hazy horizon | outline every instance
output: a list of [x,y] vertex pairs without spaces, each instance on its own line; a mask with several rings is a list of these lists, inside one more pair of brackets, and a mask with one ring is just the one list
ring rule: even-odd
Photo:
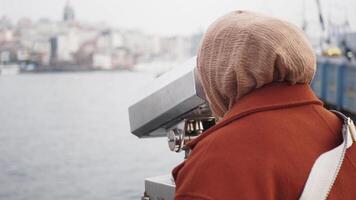
[[[229,0],[208,0],[204,1],[194,0],[189,1],[175,0],[153,0],[149,1],[131,0],[103,0],[99,1],[87,0],[71,0],[70,3],[73,7],[75,11],[77,20],[91,23],[104,22],[111,26],[121,28],[138,29],[148,33],[163,35],[191,34],[199,31],[203,31],[218,17],[230,11],[237,10],[251,10],[273,15],[287,20],[301,26],[304,14],[313,29],[319,28],[316,4],[315,1],[302,1],[294,0],[290,1],[276,0],[269,1],[257,0],[250,1],[246,0],[235,1]],[[41,18],[46,18],[58,21],[62,19],[62,12],[67,0],[33,0],[29,1],[17,0],[0,0],[0,17],[5,16],[9,18],[14,22],[21,18],[29,18],[33,20],[37,20]],[[336,2],[321,0],[324,17],[327,19],[331,18],[338,23],[343,21],[347,17],[350,23],[351,29],[355,30],[356,24],[356,12],[352,12],[352,8],[356,8],[356,3],[351,0],[347,0],[340,2]]]

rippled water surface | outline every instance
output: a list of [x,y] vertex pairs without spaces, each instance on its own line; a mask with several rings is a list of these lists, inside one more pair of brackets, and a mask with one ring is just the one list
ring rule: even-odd
[[141,90],[153,80],[153,76],[148,74],[124,72],[106,73],[88,73],[36,74],[9,76],[0,76],[0,199],[13,200],[55,200],[59,199],[72,200],[80,200],[99,199],[112,200],[139,199],[144,189],[143,178],[169,173],[171,169],[182,160],[182,155],[171,153],[168,149],[165,138],[145,139],[139,139],[130,134],[127,112],[127,105],[135,99],[137,91]]

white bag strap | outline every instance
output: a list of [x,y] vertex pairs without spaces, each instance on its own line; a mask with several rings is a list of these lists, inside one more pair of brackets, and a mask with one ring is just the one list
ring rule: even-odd
[[340,170],[347,148],[349,148],[356,139],[356,132],[355,127],[352,120],[341,113],[337,111],[331,111],[337,114],[344,121],[342,129],[343,140],[342,144],[331,150],[324,153],[318,157],[313,166],[310,173],[300,198],[300,200],[323,200],[327,198],[334,184],[336,178]]

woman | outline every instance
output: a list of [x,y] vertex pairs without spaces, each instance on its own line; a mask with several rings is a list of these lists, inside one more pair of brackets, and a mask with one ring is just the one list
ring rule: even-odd
[[[318,156],[340,144],[342,140],[341,130],[342,122],[336,115],[324,108],[322,103],[314,94],[309,85],[314,75],[316,67],[316,57],[311,46],[302,31],[290,23],[271,17],[244,11],[234,11],[222,17],[212,24],[205,34],[197,58],[197,67],[210,107],[217,118],[221,119],[218,124],[188,145],[192,152],[188,159],[172,171],[176,182],[175,200],[195,199],[204,200],[220,199],[224,200],[233,199],[299,199],[312,166]],[[340,172],[332,189],[328,199],[356,199],[356,159],[355,145],[348,149]]]

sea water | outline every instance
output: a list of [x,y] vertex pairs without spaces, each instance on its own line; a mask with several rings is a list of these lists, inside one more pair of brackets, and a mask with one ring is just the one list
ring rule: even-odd
[[170,152],[165,138],[139,139],[130,133],[129,127],[127,107],[134,100],[136,95],[146,87],[155,77],[150,74],[127,72],[89,72],[87,73],[24,74],[12,76],[0,76],[0,199],[13,200],[92,200],[97,199],[114,200],[138,199],[142,196],[144,189],[144,178],[170,173],[171,169],[182,161],[183,155]]

